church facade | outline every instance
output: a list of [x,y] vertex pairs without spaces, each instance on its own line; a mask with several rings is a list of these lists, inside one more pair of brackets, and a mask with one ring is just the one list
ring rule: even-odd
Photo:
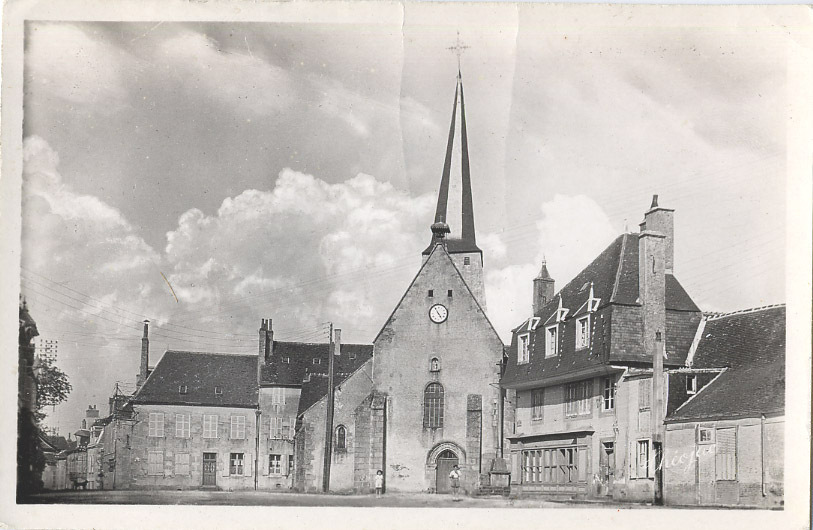
[[[329,471],[330,491],[370,492],[376,471],[383,470],[387,490],[442,492],[450,490],[448,475],[454,465],[461,467],[461,488],[474,493],[486,480],[501,450],[501,424],[499,380],[504,347],[485,311],[485,291],[483,283],[483,253],[476,245],[462,80],[458,74],[453,111],[430,245],[422,252],[422,265],[373,342],[373,358],[339,385],[333,394],[332,421],[328,421],[331,394],[328,389],[317,401],[300,406],[296,436],[297,470],[295,486],[302,491],[317,491],[324,487],[326,425],[332,424],[333,437]],[[458,227],[447,224],[447,206],[455,162],[453,155],[456,135],[460,143],[461,214]]]

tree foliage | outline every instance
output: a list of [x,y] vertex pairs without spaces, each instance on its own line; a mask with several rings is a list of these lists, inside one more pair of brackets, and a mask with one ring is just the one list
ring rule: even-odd
[[44,357],[40,357],[37,372],[37,407],[40,410],[48,406],[54,406],[65,401],[72,389],[71,385],[66,374],[57,367],[50,358]]

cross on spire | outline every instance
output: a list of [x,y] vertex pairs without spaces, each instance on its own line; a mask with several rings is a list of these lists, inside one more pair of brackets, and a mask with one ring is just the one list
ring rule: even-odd
[[452,51],[456,54],[458,62],[458,73],[460,77],[460,60],[462,53],[471,46],[465,45],[461,42],[459,29],[457,35],[456,42],[454,46],[447,47],[448,50]]

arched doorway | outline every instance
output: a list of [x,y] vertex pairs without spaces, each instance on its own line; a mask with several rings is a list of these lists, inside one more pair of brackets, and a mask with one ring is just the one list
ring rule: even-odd
[[436,460],[436,493],[447,493],[451,492],[451,488],[449,475],[454,466],[458,464],[458,457],[453,451],[446,449],[439,454]]

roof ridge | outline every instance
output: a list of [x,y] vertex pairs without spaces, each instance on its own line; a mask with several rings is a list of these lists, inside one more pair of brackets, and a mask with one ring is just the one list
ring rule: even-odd
[[243,356],[244,357],[256,357],[256,354],[238,353],[211,352],[188,350],[167,349],[163,354],[170,353],[181,353],[185,354],[206,355],[237,357]]
[[779,304],[774,304],[750,308],[729,312],[703,312],[703,316],[706,317],[707,321],[712,321],[727,317],[748,314],[775,308],[786,307],[786,303],[777,303]]
[[622,271],[623,259],[626,247],[626,236],[629,235],[625,233],[620,236],[621,238],[621,247],[619,253],[618,261],[618,265],[614,281],[613,288],[610,298],[609,303],[613,303],[616,301],[616,297]]

